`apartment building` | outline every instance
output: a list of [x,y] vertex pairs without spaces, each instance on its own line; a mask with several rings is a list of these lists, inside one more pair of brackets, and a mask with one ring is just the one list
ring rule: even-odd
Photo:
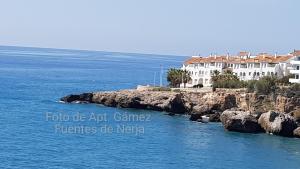
[[185,61],[181,69],[189,71],[191,75],[191,81],[185,86],[190,87],[199,84],[203,84],[203,86],[211,86],[211,78],[215,69],[221,73],[227,70],[231,71],[241,80],[256,80],[264,76],[276,76],[281,77],[289,74],[290,61],[294,58],[293,54],[280,55],[276,54],[272,55],[267,53],[262,53],[252,56],[250,52],[240,52],[234,56],[228,55],[211,55],[207,57],[197,56],[193,56]]
[[290,63],[291,64],[290,67],[290,73],[294,75],[294,77],[289,79],[290,82],[293,83],[300,83],[300,50],[297,50],[296,52],[296,50],[292,53],[290,53],[294,56]]

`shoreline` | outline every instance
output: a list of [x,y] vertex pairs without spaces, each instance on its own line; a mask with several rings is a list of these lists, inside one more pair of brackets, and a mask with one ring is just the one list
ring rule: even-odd
[[250,93],[240,90],[220,90],[213,92],[173,91],[159,91],[147,90],[129,89],[127,90],[100,92],[96,92],[77,94],[72,94],[61,98],[60,101],[67,103],[93,103],[111,107],[129,108],[162,111],[166,112],[171,116],[176,114],[189,115],[191,121],[214,122],[221,122],[226,130],[231,131],[249,133],[261,133],[263,132],[286,137],[300,137],[300,117],[298,117],[300,110],[300,98],[296,97],[289,97],[281,95],[277,95],[276,97],[267,95],[258,95],[254,93]]

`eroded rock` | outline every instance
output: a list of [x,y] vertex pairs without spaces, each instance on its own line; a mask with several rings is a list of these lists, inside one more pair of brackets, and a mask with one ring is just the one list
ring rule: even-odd
[[293,132],[294,136],[300,138],[300,127],[296,128]]
[[74,94],[68,95],[64,97],[61,98],[60,101],[67,102],[65,103],[78,102],[89,103],[93,102],[92,100],[93,94],[91,93],[85,93],[81,94],[77,94],[79,95]]
[[259,119],[258,122],[264,130],[268,133],[289,137],[291,137],[293,136],[293,132],[297,127],[297,125],[295,119],[291,116],[287,114],[271,111],[262,114]]
[[222,123],[224,126],[224,128],[230,131],[242,132],[247,133],[255,133],[262,132],[262,128],[261,127],[258,123],[257,118],[256,116],[250,114],[250,112],[241,111],[229,110],[225,110],[221,115],[220,119]]

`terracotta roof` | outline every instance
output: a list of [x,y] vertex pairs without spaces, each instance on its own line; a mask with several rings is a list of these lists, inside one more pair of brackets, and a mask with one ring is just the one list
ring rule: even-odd
[[238,56],[246,56],[250,55],[250,52],[242,51],[238,53]]
[[277,63],[286,61],[293,57],[293,55],[278,55],[276,56],[264,53],[262,53],[253,58],[242,58],[239,56],[232,56],[226,57],[228,56],[219,56],[201,57],[192,57],[185,61],[184,64],[203,63],[221,62],[230,63],[258,63],[262,62],[273,63]]

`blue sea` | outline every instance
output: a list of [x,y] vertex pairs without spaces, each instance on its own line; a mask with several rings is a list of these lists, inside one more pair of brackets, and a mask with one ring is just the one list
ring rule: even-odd
[[[86,104],[65,104],[58,101],[60,97],[73,93],[114,90],[133,88],[140,84],[159,84],[159,74],[162,66],[165,78],[167,69],[173,67],[180,67],[182,63],[187,57],[181,56],[169,56],[112,52],[50,49],[0,46],[0,168],[28,168],[32,169],[51,168],[59,169],[68,168],[122,168],[135,169],[144,168],[167,169],[173,168],[196,169],[200,168],[213,169],[256,169],[260,168],[281,169],[300,169],[300,139],[279,137],[265,134],[244,134],[225,131],[220,123],[203,124],[189,121],[187,116],[169,116],[162,112],[105,107],[100,105]],[[142,115],[150,120],[131,120],[126,117],[140,117]],[[118,130],[120,126],[126,126],[126,130]],[[164,79],[162,84],[167,85]],[[84,131],[78,129],[83,127]],[[77,119],[73,118],[77,115]]]

